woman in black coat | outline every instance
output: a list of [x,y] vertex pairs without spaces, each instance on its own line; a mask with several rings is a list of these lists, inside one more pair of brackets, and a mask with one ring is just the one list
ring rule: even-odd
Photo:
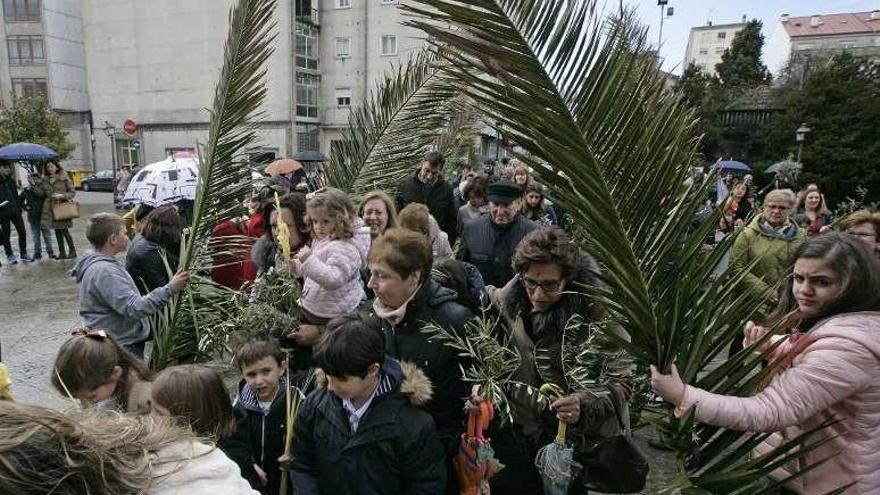
[[[169,274],[175,273],[178,267],[182,225],[181,217],[174,206],[168,205],[153,210],[144,218],[142,232],[131,241],[126,257],[126,268],[143,295],[155,289],[163,286],[169,282]],[[167,269],[163,256],[167,261],[169,266]]]

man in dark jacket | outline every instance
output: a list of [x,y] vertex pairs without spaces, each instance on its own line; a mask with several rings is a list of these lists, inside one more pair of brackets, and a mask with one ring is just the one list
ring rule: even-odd
[[431,215],[436,219],[441,229],[448,234],[450,245],[454,245],[457,234],[457,216],[452,189],[448,182],[442,179],[442,173],[445,161],[442,154],[436,151],[431,151],[426,154],[417,170],[408,175],[399,185],[396,200],[397,211],[401,210],[410,203],[420,203],[427,206]]
[[291,476],[297,495],[433,495],[442,494],[446,488],[446,472],[444,452],[429,414],[417,409],[431,397],[431,383],[415,365],[399,362],[386,356],[384,338],[376,319],[362,314],[352,314],[332,320],[314,353],[315,360],[322,371],[327,384],[311,394],[300,410],[296,426]]
[[514,275],[511,262],[514,251],[522,238],[539,226],[520,214],[522,195],[522,190],[519,185],[509,181],[500,180],[488,186],[488,197],[490,204],[489,214],[478,217],[467,223],[462,230],[461,246],[457,258],[475,265],[480,271],[486,284],[498,287],[504,286]]
[[5,253],[10,264],[16,264],[17,260],[13,252],[11,242],[11,227],[14,226],[17,231],[20,256],[23,261],[34,261],[27,255],[27,239],[25,227],[22,218],[22,212],[17,185],[15,180],[13,167],[8,163],[1,163],[0,168],[0,234]]
[[41,241],[45,244],[46,251],[49,258],[55,259],[54,249],[51,241],[52,233],[50,228],[41,226],[42,212],[45,201],[45,192],[42,186],[42,176],[37,173],[30,175],[28,180],[29,184],[22,192],[19,198],[21,206],[27,213],[28,222],[31,228],[31,233],[33,240],[33,259],[37,260],[42,258],[42,248]]

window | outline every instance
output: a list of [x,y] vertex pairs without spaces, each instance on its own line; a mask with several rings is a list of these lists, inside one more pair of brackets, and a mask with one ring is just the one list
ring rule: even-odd
[[139,156],[138,149],[132,146],[132,138],[127,138],[116,137],[115,140],[117,151],[118,162],[120,167],[137,167],[139,163]]
[[335,8],[338,9],[346,9],[351,8],[351,0],[335,0]]
[[3,0],[3,4],[5,20],[9,22],[24,21],[40,21],[40,0]]
[[14,93],[18,96],[23,97],[47,97],[47,80],[43,78],[12,78],[11,80]]
[[725,47],[721,46],[717,46],[714,51],[715,51],[716,54],[720,54],[724,53],[725,49]]
[[717,33],[717,39],[726,39],[726,35],[727,33],[723,31]]
[[318,86],[319,80],[317,76],[311,74],[301,73],[296,73],[296,115],[300,117],[307,117],[318,118]]
[[383,35],[381,39],[381,55],[397,55],[398,50],[397,35]]
[[351,37],[343,37],[341,38],[335,38],[335,53],[336,57],[343,58],[351,56]]
[[309,131],[301,132],[297,132],[297,149],[300,151],[319,151],[319,131],[315,129]]
[[303,25],[298,23],[296,29],[296,67],[311,70],[318,70],[318,61],[319,57],[318,44],[318,34],[317,29],[312,26]]
[[351,107],[351,88],[336,88],[335,93],[336,105],[339,107]]
[[840,47],[844,49],[848,49],[856,47],[856,41],[854,40],[841,40],[840,43]]
[[198,156],[194,147],[165,147],[165,153],[166,157],[169,156],[173,156],[179,154],[182,156],[189,154],[193,156]]
[[812,50],[816,48],[816,47],[814,43],[799,43],[801,44],[797,45],[797,49],[804,50]]
[[7,43],[9,59],[9,63],[14,66],[21,65],[31,65],[42,64],[45,62],[42,38],[41,36],[7,36]]
[[699,52],[701,55],[705,55],[708,54],[708,48],[700,48]]
[[380,0],[380,4],[385,5],[396,4],[397,2],[397,0]]

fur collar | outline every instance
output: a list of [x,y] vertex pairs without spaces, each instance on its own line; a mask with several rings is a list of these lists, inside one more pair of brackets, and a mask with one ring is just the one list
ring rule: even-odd
[[[408,400],[414,407],[422,407],[433,397],[433,386],[429,379],[420,368],[414,364],[403,361],[398,361],[387,356],[380,372],[391,381],[391,391],[398,389],[400,394]],[[316,388],[325,388],[327,381],[326,375],[321,369],[315,368]]]

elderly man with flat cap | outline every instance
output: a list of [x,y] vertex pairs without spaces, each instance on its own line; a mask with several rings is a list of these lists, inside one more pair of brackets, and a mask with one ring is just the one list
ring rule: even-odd
[[539,226],[520,214],[523,191],[521,187],[512,181],[498,180],[488,186],[489,215],[482,215],[466,223],[462,230],[462,236],[458,259],[475,265],[482,275],[486,284],[501,288],[513,277],[512,256],[517,246],[524,236]]

